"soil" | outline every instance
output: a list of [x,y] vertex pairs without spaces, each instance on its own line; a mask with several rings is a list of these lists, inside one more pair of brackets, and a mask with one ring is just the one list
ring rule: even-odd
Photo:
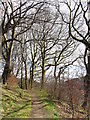
[[47,110],[46,110],[45,106],[46,106],[40,98],[39,94],[38,96],[35,89],[32,89],[31,92],[31,111],[30,118],[52,118],[52,114]]

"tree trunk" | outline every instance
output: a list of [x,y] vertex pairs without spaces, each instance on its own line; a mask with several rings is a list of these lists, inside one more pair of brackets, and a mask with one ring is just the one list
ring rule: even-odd
[[32,89],[34,78],[34,66],[35,62],[34,64],[34,59],[32,59],[32,65],[30,71],[30,89]]
[[41,89],[45,88],[44,87],[45,77],[45,72],[44,61],[43,63],[42,66],[43,64],[42,69],[42,78],[41,85]]
[[7,79],[9,75],[10,77],[11,69],[11,59],[13,46],[13,40],[10,45],[9,52],[7,51],[6,64],[4,68],[3,74],[2,75],[3,83],[4,85]]
[[73,99],[71,95],[71,102],[72,114],[72,118],[74,118],[74,110]]
[[32,64],[32,68],[31,77],[31,90],[32,88],[33,83],[34,79],[33,81],[34,73],[34,64]]
[[26,61],[24,62],[25,66],[25,87],[27,91],[27,66]]
[[[89,110],[87,111],[88,113],[88,119],[90,115],[90,51],[88,49],[87,59],[88,57],[88,62],[89,63],[85,64],[87,68],[86,67],[86,72],[87,72],[85,77],[84,78],[84,92],[85,90],[84,98],[84,102],[82,106],[83,108]],[[90,48],[89,47],[89,49],[90,49]]]
[[3,84],[5,84],[7,79],[10,74],[10,70],[11,72],[10,67],[10,66],[8,62],[6,62],[6,64],[4,68],[3,75],[2,73]]
[[89,120],[90,118],[90,57],[89,55],[88,62],[89,60],[88,65],[88,72],[89,70],[88,74],[89,73],[88,86],[88,110]]
[[[44,51],[42,53],[42,76],[41,85],[41,89],[45,88],[44,87],[45,77],[45,45],[44,47]],[[44,42],[44,44],[45,44],[45,43]]]
[[[86,85],[85,85],[86,95],[85,95],[85,99],[87,103],[86,104],[87,105],[87,109],[88,111],[87,111],[88,112],[88,116],[87,117],[88,117],[88,119],[90,118],[90,53],[88,54],[88,69],[87,69]],[[90,52],[90,51],[89,51]]]
[[57,89],[57,78],[55,77],[54,76],[55,80],[54,89],[54,94],[55,98],[57,95],[56,91]]
[[23,64],[21,64],[21,89],[23,88],[23,84],[22,86],[23,82],[22,84],[23,76]]
[[60,75],[59,78],[59,93],[58,98],[60,101],[61,95],[61,86]]
[[56,74],[56,70],[57,64],[56,59],[55,57],[55,62],[54,75],[55,80],[54,89],[54,94],[55,98],[56,96],[57,92],[56,94],[57,84],[57,79]]
[[[87,93],[87,100],[88,114],[88,119],[90,119],[90,46],[88,49],[88,59],[87,72],[87,77],[88,75],[87,80],[87,87],[86,85],[87,88],[86,93],[87,91],[86,95]],[[89,24],[88,22],[89,26],[89,37],[88,41],[90,45],[90,0],[88,2],[88,12]]]
[[[3,84],[5,84],[5,83],[9,75],[10,75],[11,72],[11,56],[12,56],[12,51],[13,51],[13,44],[14,44],[13,38],[14,39],[14,35],[15,35],[15,28],[13,28],[13,30],[12,30],[12,41],[10,42],[8,46],[7,43],[4,43],[4,45],[3,46],[6,45],[5,51],[6,50],[6,58],[5,61],[6,61],[6,65],[5,64],[4,70],[2,75],[2,79],[3,79]],[[6,41],[6,39],[4,35],[4,29],[2,28],[3,31],[2,31],[2,35],[4,39]],[[3,27],[3,26],[2,26]],[[8,47],[9,47],[9,48]]]
[[32,71],[30,67],[30,75],[29,84],[29,88],[31,88],[31,79]]

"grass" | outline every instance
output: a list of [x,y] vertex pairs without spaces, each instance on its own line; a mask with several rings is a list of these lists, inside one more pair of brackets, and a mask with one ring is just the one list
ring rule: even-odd
[[[47,105],[46,107],[47,110],[51,111],[53,115],[53,118],[59,118],[59,116],[58,116],[57,108],[56,108],[56,105],[51,100],[46,100],[44,101],[45,105]],[[48,105],[47,104],[48,104]]]
[[58,120],[59,119],[60,120],[58,113],[58,110],[55,103],[51,101],[53,100],[47,97],[49,96],[46,90],[44,89],[41,90],[37,90],[37,94],[39,95],[41,99],[44,103],[45,105],[45,107],[51,114],[52,112],[52,116],[54,120]]
[[29,93],[27,91],[23,90],[18,87],[17,88],[16,90],[11,90],[5,89],[3,86],[2,91],[2,109],[1,111],[4,118],[28,118],[30,117],[31,105],[31,99]]

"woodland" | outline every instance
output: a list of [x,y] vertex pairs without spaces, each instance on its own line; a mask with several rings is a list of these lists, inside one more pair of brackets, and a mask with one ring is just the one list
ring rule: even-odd
[[0,14],[1,12],[0,21],[0,77],[1,75],[0,83],[0,115],[3,120],[6,118],[9,120],[11,118],[51,118],[56,120],[61,120],[65,118],[84,118],[88,120],[90,119],[90,1],[82,0],[0,0]]

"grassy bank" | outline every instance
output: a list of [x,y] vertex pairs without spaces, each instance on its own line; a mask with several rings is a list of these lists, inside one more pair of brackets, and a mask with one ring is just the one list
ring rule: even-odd
[[27,91],[23,90],[18,87],[14,90],[6,89],[3,85],[2,90],[2,108],[1,112],[3,117],[6,118],[28,118],[30,116],[31,106],[31,99],[29,93]]

